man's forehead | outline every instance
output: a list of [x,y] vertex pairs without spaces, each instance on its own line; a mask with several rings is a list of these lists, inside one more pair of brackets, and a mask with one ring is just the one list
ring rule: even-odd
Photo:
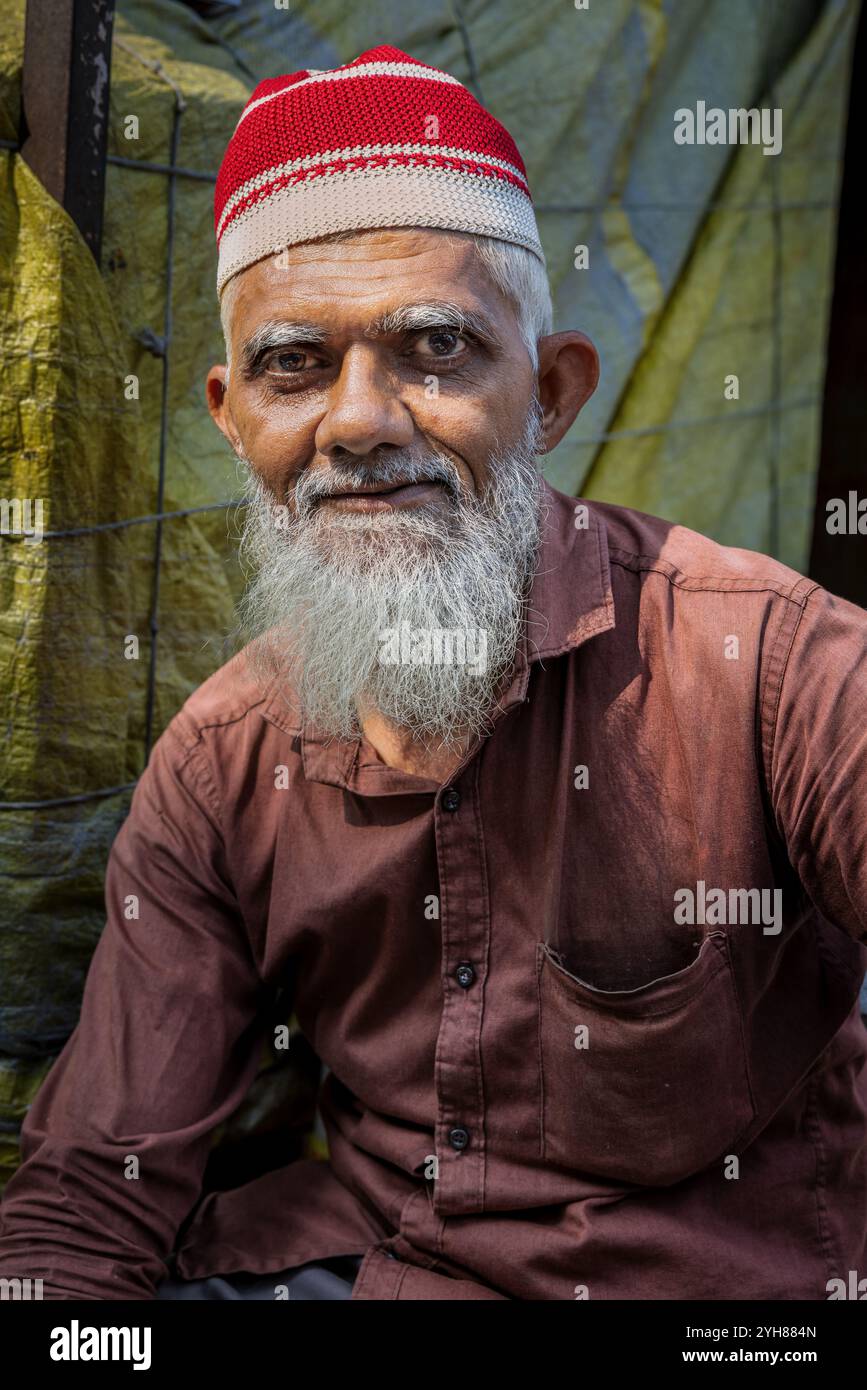
[[449,301],[469,315],[484,316],[494,323],[506,307],[469,239],[447,233],[402,231],[365,233],[350,237],[296,246],[254,264],[239,274],[236,290],[236,312],[246,329],[265,318],[322,323],[338,323],[363,331],[377,319],[413,305]]

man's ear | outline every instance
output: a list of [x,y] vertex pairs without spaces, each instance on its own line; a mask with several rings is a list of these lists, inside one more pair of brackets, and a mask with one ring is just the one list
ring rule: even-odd
[[538,395],[543,413],[544,452],[548,452],[558,444],[596,387],[599,377],[599,358],[594,345],[582,332],[572,330],[549,335],[539,339]]
[[233,420],[228,395],[228,368],[224,365],[214,365],[208,373],[205,385],[206,403],[213,419],[235,451],[240,444],[240,439]]

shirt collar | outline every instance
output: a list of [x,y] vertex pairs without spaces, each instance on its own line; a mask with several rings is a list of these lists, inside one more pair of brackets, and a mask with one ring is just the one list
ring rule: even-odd
[[614,626],[615,620],[606,526],[591,504],[556,491],[543,479],[542,510],[542,535],[536,572],[532,585],[523,645],[530,662],[562,654],[581,645],[591,637]]
[[[542,480],[541,536],[535,573],[531,585],[526,618],[509,686],[501,697],[494,722],[526,697],[531,665],[546,658],[560,656],[615,625],[606,527],[603,519],[590,504],[561,493]],[[336,740],[301,722],[276,684],[262,710],[264,718],[287,733],[299,735],[305,778],[368,794],[407,793],[409,781],[417,785],[418,792],[436,790],[439,784],[428,778],[413,777],[399,770],[359,763],[360,740]]]

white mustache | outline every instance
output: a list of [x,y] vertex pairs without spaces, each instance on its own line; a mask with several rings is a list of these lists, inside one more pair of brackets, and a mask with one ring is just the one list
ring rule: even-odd
[[393,454],[370,461],[339,464],[327,469],[309,470],[301,475],[296,482],[294,492],[295,504],[300,518],[307,518],[319,500],[343,493],[378,487],[393,487],[403,484],[427,482],[443,484],[455,501],[460,501],[463,489],[461,479],[454,464],[444,455],[423,455],[415,450],[401,450]]

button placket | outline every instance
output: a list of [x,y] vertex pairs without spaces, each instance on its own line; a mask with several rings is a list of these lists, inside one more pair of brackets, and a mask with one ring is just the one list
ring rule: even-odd
[[480,1043],[483,1007],[483,981],[488,952],[490,926],[487,875],[479,800],[479,757],[460,771],[460,785],[444,788],[435,806],[435,826],[441,907],[443,1007],[437,1045],[435,1075],[438,1104],[436,1142],[440,1173],[433,1185],[433,1209],[440,1215],[467,1213],[483,1210],[485,1156]]

